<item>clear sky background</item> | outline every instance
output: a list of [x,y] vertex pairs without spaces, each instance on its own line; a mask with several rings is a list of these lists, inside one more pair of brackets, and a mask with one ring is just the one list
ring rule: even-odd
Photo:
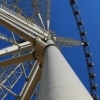
[[[94,63],[94,70],[96,74],[96,82],[98,85],[97,92],[98,90],[98,94],[100,97],[100,0],[77,0],[77,4],[80,11],[81,17],[84,22],[84,26],[87,33],[87,37],[89,44],[90,50],[92,54],[92,58]],[[51,0],[51,10],[50,29],[54,31],[56,35],[64,37],[68,37],[73,38],[79,40],[80,40],[79,32],[78,31],[74,17],[69,3],[69,0]],[[66,59],[69,63],[80,79],[88,90],[89,92],[89,85],[87,69],[85,60],[83,50],[81,46],[77,47],[71,47],[61,48],[61,51]],[[10,37],[11,37],[11,35],[10,31],[0,26],[0,32],[2,32],[6,34]],[[20,90],[19,88],[20,84],[23,84],[23,82],[21,79],[20,81],[13,90],[18,92]],[[1,48],[5,47],[9,45],[7,42],[1,41],[0,42],[0,48]],[[12,99],[12,96],[11,97],[10,95],[9,100],[12,100],[15,98]],[[6,100],[8,100],[8,98],[7,96]],[[24,0],[27,1],[28,3],[28,0]],[[100,98],[98,99],[100,100]]]

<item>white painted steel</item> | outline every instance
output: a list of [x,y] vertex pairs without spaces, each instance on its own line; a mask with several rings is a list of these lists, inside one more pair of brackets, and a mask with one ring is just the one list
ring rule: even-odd
[[30,100],[32,93],[34,92],[37,85],[40,79],[41,75],[41,71],[42,71],[40,66],[39,68],[39,64],[37,61],[33,67],[33,70],[32,70],[27,83],[25,85],[23,90],[20,95],[20,99],[18,100]]
[[[30,73],[29,74],[28,79],[31,75],[31,74],[38,63],[39,62],[35,61]],[[20,93],[20,98],[22,96],[26,87],[27,83],[27,81],[26,81]]]
[[49,19],[48,21],[47,19],[47,29],[49,32],[50,23]]
[[[0,12],[0,16],[11,22],[16,24],[18,26],[22,27],[22,28],[27,30],[31,32],[31,33],[36,35],[37,36],[42,37],[40,38],[44,38],[44,36],[41,36],[45,33],[43,31],[43,34],[37,33],[39,32],[33,31],[35,30],[28,26],[30,25],[26,24],[25,24],[21,22],[20,21],[13,18]],[[36,26],[35,25],[35,27],[36,27]],[[46,34],[46,36],[47,36],[47,35]]]
[[33,60],[34,59],[33,54],[34,53],[30,53],[28,54],[22,55],[18,57],[5,60],[0,62],[0,67],[3,67],[15,64],[21,63],[26,61]]
[[6,90],[10,93],[14,95],[15,96],[17,96],[17,94],[16,94],[7,88],[1,84],[0,85],[0,86]]
[[[18,81],[18,80],[22,76],[22,73],[20,72],[19,73],[16,72],[17,68],[19,68],[21,64],[17,65],[16,68],[9,75],[7,75],[7,77],[1,83],[2,85],[5,84],[6,82],[9,82],[8,84],[4,85],[6,87],[7,86],[7,87],[10,87],[10,91]],[[18,75],[16,80],[14,80],[13,79],[12,80],[9,78],[12,77],[13,75],[15,75],[15,72]],[[3,98],[1,100],[4,100],[4,99],[8,93],[4,93],[4,95]],[[13,84],[12,83],[10,83],[13,80]],[[2,74],[0,75],[0,78]],[[9,81],[9,79],[11,80]],[[12,85],[11,84],[12,84]],[[9,92],[9,91],[8,91]]]
[[[39,62],[35,61],[30,73],[29,72],[28,81],[31,75],[35,70],[35,67],[38,67],[36,66],[38,63]],[[27,83],[28,85],[27,81],[26,81],[20,93],[20,98],[23,98],[24,92],[26,88]]]
[[12,23],[0,16],[0,24],[1,24],[9,29],[17,34],[21,37],[22,37],[28,41],[31,41],[29,42],[34,43],[35,38],[36,37],[30,34],[24,30],[20,28],[14,24]]
[[37,38],[30,34],[24,30],[20,28],[14,24],[12,23],[0,16],[0,23],[14,32],[25,39],[29,41],[33,44],[34,44],[36,38],[37,40],[37,42],[44,47],[46,45],[48,45],[46,43],[41,40],[40,42],[40,38]]
[[24,75],[26,79],[28,78],[26,73],[25,70],[23,62],[22,65],[22,69],[24,73]]
[[47,46],[47,43],[46,43],[39,38],[36,38],[36,42],[42,46],[44,47]]
[[21,63],[19,64],[18,64],[14,70],[7,76],[7,78],[2,81],[1,84],[4,84],[7,80],[7,79],[11,77],[12,73],[13,75],[14,73],[16,70],[16,69],[20,67]]
[[27,41],[27,42],[22,43],[18,44],[5,48],[4,47],[1,51],[0,49],[0,56],[1,56],[11,53],[17,52],[21,50],[26,50],[24,49],[32,48],[32,44],[31,43]]
[[[44,57],[44,60],[42,74],[40,85],[39,98],[38,100],[93,100],[93,99],[88,92],[82,83],[77,76],[68,63],[60,52],[57,47],[53,46],[50,46],[47,48],[46,49]],[[50,44],[54,43],[50,40],[48,40],[48,43]]]
[[8,42],[13,43],[12,39],[7,37],[7,36],[1,33],[0,34],[0,39],[4,40]]
[[[15,19],[18,21],[24,24],[25,25],[29,26],[30,28],[32,28],[34,31],[38,32],[43,35],[47,37],[47,34],[46,34],[43,29],[40,28],[40,27],[35,24],[35,23],[33,23],[32,22],[25,19],[23,16],[19,15],[18,14],[10,10],[11,10],[0,4],[0,11],[3,12],[8,16],[8,15]],[[25,20],[22,20],[24,18]],[[18,18],[18,16],[20,17]],[[2,7],[4,7],[2,8]],[[16,16],[17,15],[17,17]],[[22,19],[21,18],[22,18]],[[26,21],[25,21],[26,20]],[[31,24],[30,24],[31,23]]]
[[38,14],[39,18],[42,24],[44,29],[45,29],[45,27],[41,16],[39,12]]

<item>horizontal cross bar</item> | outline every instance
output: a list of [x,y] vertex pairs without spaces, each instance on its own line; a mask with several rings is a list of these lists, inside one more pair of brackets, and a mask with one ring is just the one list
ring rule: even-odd
[[31,48],[32,48],[32,44],[31,43],[27,41],[27,42],[22,43],[18,44],[5,48],[1,49],[0,52],[0,56],[3,56],[8,54],[17,52]]
[[24,55],[14,58],[13,58],[3,61],[0,62],[0,67],[3,67],[15,64],[24,62],[30,60],[34,59],[33,54],[34,53],[31,53]]

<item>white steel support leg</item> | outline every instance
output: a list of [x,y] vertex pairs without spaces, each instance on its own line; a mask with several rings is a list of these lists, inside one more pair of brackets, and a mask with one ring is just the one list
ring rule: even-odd
[[25,86],[20,95],[21,95],[19,100],[30,100],[31,97],[33,92],[34,92],[37,85],[39,81],[41,76],[41,72],[42,70],[41,69],[43,68],[39,67],[39,63],[37,61],[33,67],[33,70],[32,70],[27,83],[26,82]]
[[[60,52],[58,48],[53,45],[51,45],[47,47],[45,51],[43,67],[41,80],[40,83],[39,99],[37,100],[93,100],[93,99],[88,92],[82,83],[77,76],[68,63]],[[47,43],[49,44],[53,44],[52,40],[48,40]]]

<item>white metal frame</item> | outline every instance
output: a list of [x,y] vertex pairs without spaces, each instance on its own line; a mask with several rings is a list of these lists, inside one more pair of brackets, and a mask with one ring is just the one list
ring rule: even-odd
[[[47,0],[47,21],[46,19],[47,25],[46,30],[41,15],[41,14],[37,5],[36,2],[33,2],[38,15],[41,22],[43,26],[43,28],[39,27],[34,23],[32,23],[20,15],[12,11],[0,4],[0,24],[1,24],[9,29],[13,32],[20,36],[22,38],[28,41],[20,44],[14,44],[13,46],[0,50],[0,56],[7,55],[5,54],[16,53],[16,51],[19,55],[18,57],[13,58],[0,62],[0,67],[3,67],[8,66],[13,64],[17,64],[22,65],[23,71],[17,79],[15,83],[14,82],[13,87],[20,77],[21,77],[22,73],[26,76],[25,77],[27,80],[19,96],[17,99],[22,100],[29,100],[35,89],[39,81],[41,76],[42,76],[40,85],[39,100],[51,100],[52,97],[53,99],[54,100],[63,100],[67,99],[72,100],[83,100],[83,98],[86,100],[93,100],[92,98],[87,91],[78,78],[65,60],[61,54],[58,49],[52,41],[47,39],[51,39],[51,37],[49,33],[50,21],[50,0]],[[24,67],[22,63],[23,62],[34,59],[33,52],[32,50],[31,53],[21,55],[18,53],[20,51],[27,50],[34,47],[35,42],[39,44],[42,47],[40,48],[44,48],[45,52],[44,56],[44,60],[41,64],[42,67],[40,67],[38,61],[40,59],[37,59],[37,62],[35,62],[31,72],[28,78],[27,75],[26,75]],[[0,84],[1,88],[4,89],[15,96],[16,98],[18,95],[13,92],[5,86],[2,84]],[[15,71],[18,66],[7,76],[10,77],[14,72],[14,74],[16,78]],[[73,78],[70,79],[66,76],[68,75]],[[54,57],[58,56],[57,59]],[[75,85],[73,84],[75,81]],[[48,41],[46,42],[45,42],[46,40]],[[57,63],[59,62],[59,65]],[[60,65],[59,69],[58,67]],[[5,96],[7,94],[6,92]],[[61,73],[60,75],[58,74]],[[59,77],[56,76],[58,75]],[[5,81],[7,80],[6,78]],[[71,89],[68,88],[70,87]],[[61,72],[62,70],[62,74]],[[76,87],[77,85],[77,89]],[[80,92],[80,96],[79,94]]]

